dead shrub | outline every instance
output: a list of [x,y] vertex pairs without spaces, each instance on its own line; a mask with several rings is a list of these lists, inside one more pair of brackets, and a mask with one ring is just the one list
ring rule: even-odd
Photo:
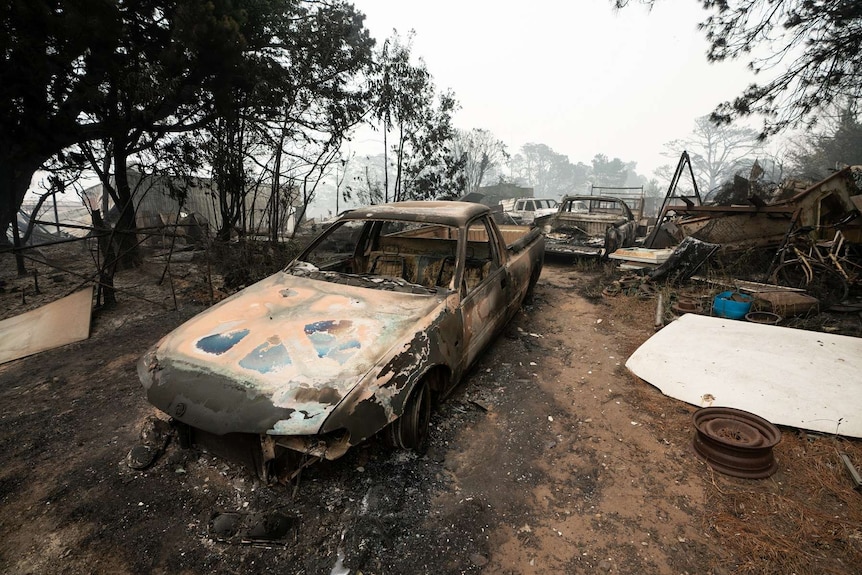
[[284,268],[300,250],[296,242],[279,243],[245,240],[244,241],[227,243],[217,242],[213,243],[208,253],[209,258],[215,272],[223,277],[225,291],[234,292],[260,280]]

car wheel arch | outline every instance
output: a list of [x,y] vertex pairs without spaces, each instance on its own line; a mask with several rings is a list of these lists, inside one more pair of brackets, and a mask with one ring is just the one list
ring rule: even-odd
[[430,367],[417,377],[404,395],[400,413],[383,429],[381,434],[385,444],[391,448],[409,449],[422,453],[427,447],[431,415],[435,403],[447,387],[449,369],[445,366],[438,365]]
[[399,394],[402,399],[399,403],[397,413],[393,406],[393,411],[397,417],[400,417],[408,400],[412,395],[418,386],[427,381],[432,397],[432,402],[435,403],[452,389],[451,381],[452,373],[451,369],[446,364],[435,364],[428,366],[416,376],[405,386],[403,392]]

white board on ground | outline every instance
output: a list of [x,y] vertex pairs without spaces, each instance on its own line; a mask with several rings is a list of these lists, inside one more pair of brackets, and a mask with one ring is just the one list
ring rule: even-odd
[[852,437],[862,437],[862,338],[843,336],[691,314],[686,314],[654,335],[636,350],[626,362],[626,367],[635,375],[658,388],[666,395],[697,406],[717,406],[738,408],[759,415],[775,424]]
[[91,287],[19,315],[0,321],[0,364],[67,344],[89,338],[93,288]]

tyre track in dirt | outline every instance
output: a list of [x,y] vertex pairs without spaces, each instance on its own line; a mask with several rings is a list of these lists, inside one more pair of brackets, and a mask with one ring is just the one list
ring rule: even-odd
[[[704,566],[718,561],[706,551],[699,518],[704,495],[701,481],[690,476],[699,464],[689,455],[687,423],[693,409],[678,405],[629,375],[623,366],[631,347],[649,336],[653,301],[633,301],[635,317],[615,317],[611,306],[591,302],[574,293],[580,278],[564,267],[549,266],[541,279],[536,306],[519,316],[508,337],[502,338],[480,364],[473,389],[508,382],[508,388],[495,394],[500,403],[468,433],[463,433],[468,446],[446,460],[460,488],[459,499],[479,499],[496,509],[500,521],[491,538],[494,546],[488,573],[536,573],[587,572],[654,573],[705,572]],[[678,421],[670,436],[656,438],[668,416]],[[643,397],[652,395],[660,414],[641,407]]]

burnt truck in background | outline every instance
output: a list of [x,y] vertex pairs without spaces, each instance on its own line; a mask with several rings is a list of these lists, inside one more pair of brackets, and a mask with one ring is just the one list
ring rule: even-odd
[[404,202],[353,209],[324,231],[283,270],[247,288],[186,322],[153,346],[138,363],[138,372],[149,402],[174,419],[187,441],[244,464],[264,479],[289,479],[303,466],[322,458],[335,459],[357,444],[378,433],[391,446],[422,450],[427,442],[432,400],[444,398],[530,295],[543,268],[544,239],[537,228],[496,225],[487,206],[458,202]]
[[563,198],[556,213],[536,218],[533,224],[544,232],[546,239],[546,252],[551,254],[573,256],[606,257],[618,249],[635,245],[637,236],[638,222],[626,202],[619,198],[608,196],[570,195]]
[[555,213],[558,207],[558,203],[556,199],[548,198],[516,198],[501,200],[499,203],[504,213],[508,214],[515,223],[527,225],[533,223],[534,219],[541,216]]

